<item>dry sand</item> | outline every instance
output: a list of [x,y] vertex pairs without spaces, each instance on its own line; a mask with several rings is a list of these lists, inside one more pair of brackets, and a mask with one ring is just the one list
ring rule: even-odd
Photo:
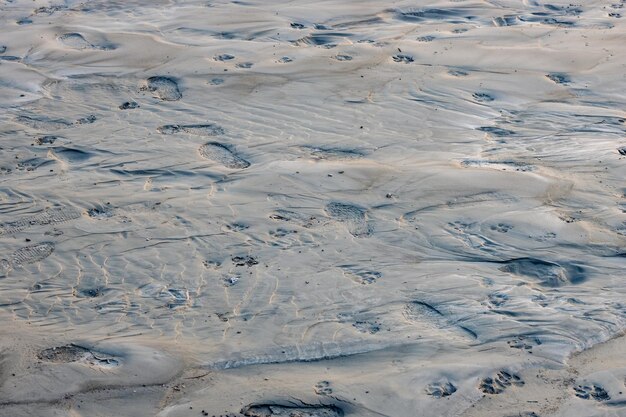
[[403,416],[626,416],[626,343],[621,335],[626,327],[626,113],[626,3],[622,0],[580,2],[521,0],[411,1],[353,0],[55,1],[2,0],[0,12],[0,417],[287,416],[294,417]]

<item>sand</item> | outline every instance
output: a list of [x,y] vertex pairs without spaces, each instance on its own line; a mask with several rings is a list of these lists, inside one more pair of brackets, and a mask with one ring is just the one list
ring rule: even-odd
[[626,8],[623,0],[572,2],[524,0],[408,1],[208,1],[46,1],[4,0],[0,4],[0,416],[89,417],[289,416],[293,417],[390,416],[626,416],[626,280],[626,111]]

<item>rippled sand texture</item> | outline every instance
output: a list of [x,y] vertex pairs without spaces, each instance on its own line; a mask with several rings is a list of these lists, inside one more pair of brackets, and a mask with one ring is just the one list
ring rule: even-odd
[[626,137],[626,41],[624,0],[571,2],[567,1],[303,1],[5,1],[0,7],[0,416],[264,416],[626,416],[624,340],[568,360],[571,354],[618,336],[626,327]]

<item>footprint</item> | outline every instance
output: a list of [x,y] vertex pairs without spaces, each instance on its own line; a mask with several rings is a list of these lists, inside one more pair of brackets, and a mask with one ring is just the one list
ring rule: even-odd
[[427,395],[429,395],[435,398],[440,398],[447,397],[451,395],[457,391],[456,386],[449,382],[444,382],[442,383],[437,383],[428,385],[425,389]]
[[182,98],[182,95],[179,89],[178,83],[173,78],[162,76],[154,76],[148,78],[145,83],[140,89],[142,91],[147,91],[152,92],[155,97],[165,101],[176,101]]
[[59,42],[68,47],[73,49],[82,50],[86,49],[103,50],[110,50],[115,48],[108,46],[103,46],[95,45],[89,42],[79,33],[65,33],[57,38]]
[[326,417],[343,417],[344,413],[342,409],[333,405],[315,405],[293,406],[288,406],[268,404],[256,404],[252,405],[248,405],[241,410],[241,414],[247,417]]
[[363,285],[367,285],[372,284],[382,277],[382,275],[380,272],[367,270],[362,270],[344,267],[344,275],[356,283]]
[[119,109],[124,110],[135,109],[140,107],[138,103],[134,101],[129,101],[122,103],[119,107]]
[[46,258],[52,254],[55,248],[54,244],[50,242],[45,242],[39,244],[23,247],[15,251],[11,256],[10,263],[14,268],[18,268],[25,264],[29,264],[36,263]]
[[46,225],[52,225],[61,223],[80,218],[81,216],[80,212],[70,207],[56,207],[45,210],[41,213],[10,222],[0,223],[0,235],[12,234],[31,227]]
[[290,24],[291,28],[298,29],[300,30],[305,28],[305,25],[298,23],[294,22]]
[[317,395],[331,395],[333,392],[329,381],[320,381],[314,385],[314,390]]
[[393,61],[399,63],[403,63],[408,64],[414,62],[414,58],[410,55],[402,54],[397,54],[392,57]]
[[161,293],[159,298],[164,298],[167,300],[166,304],[168,308],[173,309],[183,306],[189,305],[190,301],[190,297],[188,289],[176,289],[170,288],[165,291]]
[[357,150],[352,149],[330,148],[325,148],[310,146],[303,146],[302,149],[306,152],[310,154],[314,159],[321,160],[345,160],[356,159],[364,157],[366,155],[364,153]]
[[235,169],[243,169],[247,168],[252,164],[236,154],[226,145],[216,142],[209,142],[199,147],[199,152],[202,157],[220,164],[228,168]]
[[518,336],[517,338],[507,341],[508,347],[516,349],[523,349],[529,351],[531,351],[533,347],[537,346],[542,344],[541,340],[535,337],[531,337],[531,338],[523,336]]
[[277,61],[280,63],[288,63],[293,62],[293,59],[287,56],[284,56]]
[[475,101],[482,102],[489,102],[494,101],[494,97],[487,93],[481,92],[476,92],[472,94],[472,96]]
[[547,78],[554,82],[558,84],[565,84],[565,85],[571,82],[571,81],[568,75],[563,73],[551,73],[546,75]]
[[483,393],[488,394],[502,394],[510,385],[520,386],[524,385],[524,382],[518,375],[504,371],[500,371],[493,377],[488,377],[482,380],[479,386],[479,388]]
[[331,202],[325,206],[325,212],[331,217],[340,222],[345,224],[349,232],[356,237],[365,237],[371,235],[371,230],[368,224],[367,219],[366,210],[351,204],[347,204],[336,202]]
[[306,228],[310,228],[321,224],[323,222],[321,220],[314,216],[285,209],[276,209],[269,217],[270,219],[280,221],[284,221],[296,224]]
[[77,119],[78,120],[74,123],[79,125],[86,124],[90,124],[94,123],[97,119],[95,115],[90,115],[85,117]]
[[505,129],[493,126],[483,126],[476,129],[483,132],[492,134],[492,135],[500,137],[511,136],[515,134],[515,132],[510,130]]
[[213,57],[215,58],[212,58],[216,61],[220,61],[222,62],[229,61],[235,59],[235,56],[228,54],[221,54],[219,55]]
[[499,293],[495,292],[497,293],[492,293],[488,295],[488,301],[491,306],[495,307],[499,307],[503,306],[509,299],[509,297],[507,294]]
[[574,392],[577,397],[583,399],[593,399],[597,401],[606,401],[610,400],[610,397],[606,390],[600,385],[592,384],[591,386],[585,385],[579,385],[574,388]]
[[251,256],[236,256],[231,258],[232,261],[235,266],[244,266],[251,267],[255,265],[258,265],[259,263],[257,259]]
[[43,116],[35,116],[33,117],[24,115],[20,115],[15,118],[16,122],[25,125],[34,129],[43,130],[49,130],[47,129],[55,130],[67,128],[71,127],[72,123],[68,121],[61,119],[53,119]]
[[74,289],[74,296],[78,297],[89,298],[96,298],[101,296],[104,292],[105,291],[101,288],[85,288],[81,289]]
[[119,360],[113,356],[103,353],[91,350],[85,347],[74,344],[70,344],[64,346],[49,348],[40,351],[37,356],[42,361],[54,363],[73,363],[75,362],[95,366],[107,368],[119,366]]
[[358,331],[362,333],[372,334],[376,334],[377,333],[381,330],[380,323],[379,323],[375,321],[357,321],[351,325]]
[[250,62],[245,62],[236,64],[236,65],[237,68],[248,69],[253,67],[254,63]]
[[515,227],[512,225],[501,223],[496,224],[498,225],[491,225],[490,228],[491,230],[496,231],[502,233],[506,233]]
[[339,54],[334,57],[334,58],[339,61],[350,61],[353,59],[352,56],[343,54]]
[[221,126],[211,123],[206,124],[178,125],[164,125],[157,128],[158,132],[165,135],[170,135],[183,132],[186,133],[201,136],[215,136],[222,135],[226,132]]
[[221,278],[221,282],[224,287],[231,287],[235,285],[240,279],[240,275],[230,275]]
[[88,210],[87,211],[87,215],[91,218],[98,220],[101,220],[110,218],[114,216],[114,211],[112,208],[108,207],[95,207],[97,208],[92,208]]
[[416,40],[420,42],[431,42],[436,39],[434,36],[428,35],[426,36],[418,37]]
[[473,331],[465,326],[459,325],[450,319],[442,312],[434,306],[422,301],[416,300],[405,304],[403,311],[403,314],[406,319],[411,322],[425,322],[438,329],[456,329],[462,333],[463,335],[472,339],[477,339],[478,335]]
[[36,139],[35,142],[36,145],[53,145],[59,138],[58,136],[48,135],[44,136],[41,136]]
[[586,278],[583,268],[573,264],[565,263],[563,265],[534,258],[520,258],[504,262],[506,264],[500,268],[501,271],[532,278],[538,281],[541,285],[554,288],[562,285],[577,284],[584,282]]

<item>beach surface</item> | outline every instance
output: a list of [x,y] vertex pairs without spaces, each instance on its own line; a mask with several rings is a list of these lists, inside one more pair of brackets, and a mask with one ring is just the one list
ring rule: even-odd
[[46,1],[0,0],[0,417],[350,417],[355,416],[626,417],[626,1],[618,0],[580,2],[524,0],[389,1],[219,0]]

